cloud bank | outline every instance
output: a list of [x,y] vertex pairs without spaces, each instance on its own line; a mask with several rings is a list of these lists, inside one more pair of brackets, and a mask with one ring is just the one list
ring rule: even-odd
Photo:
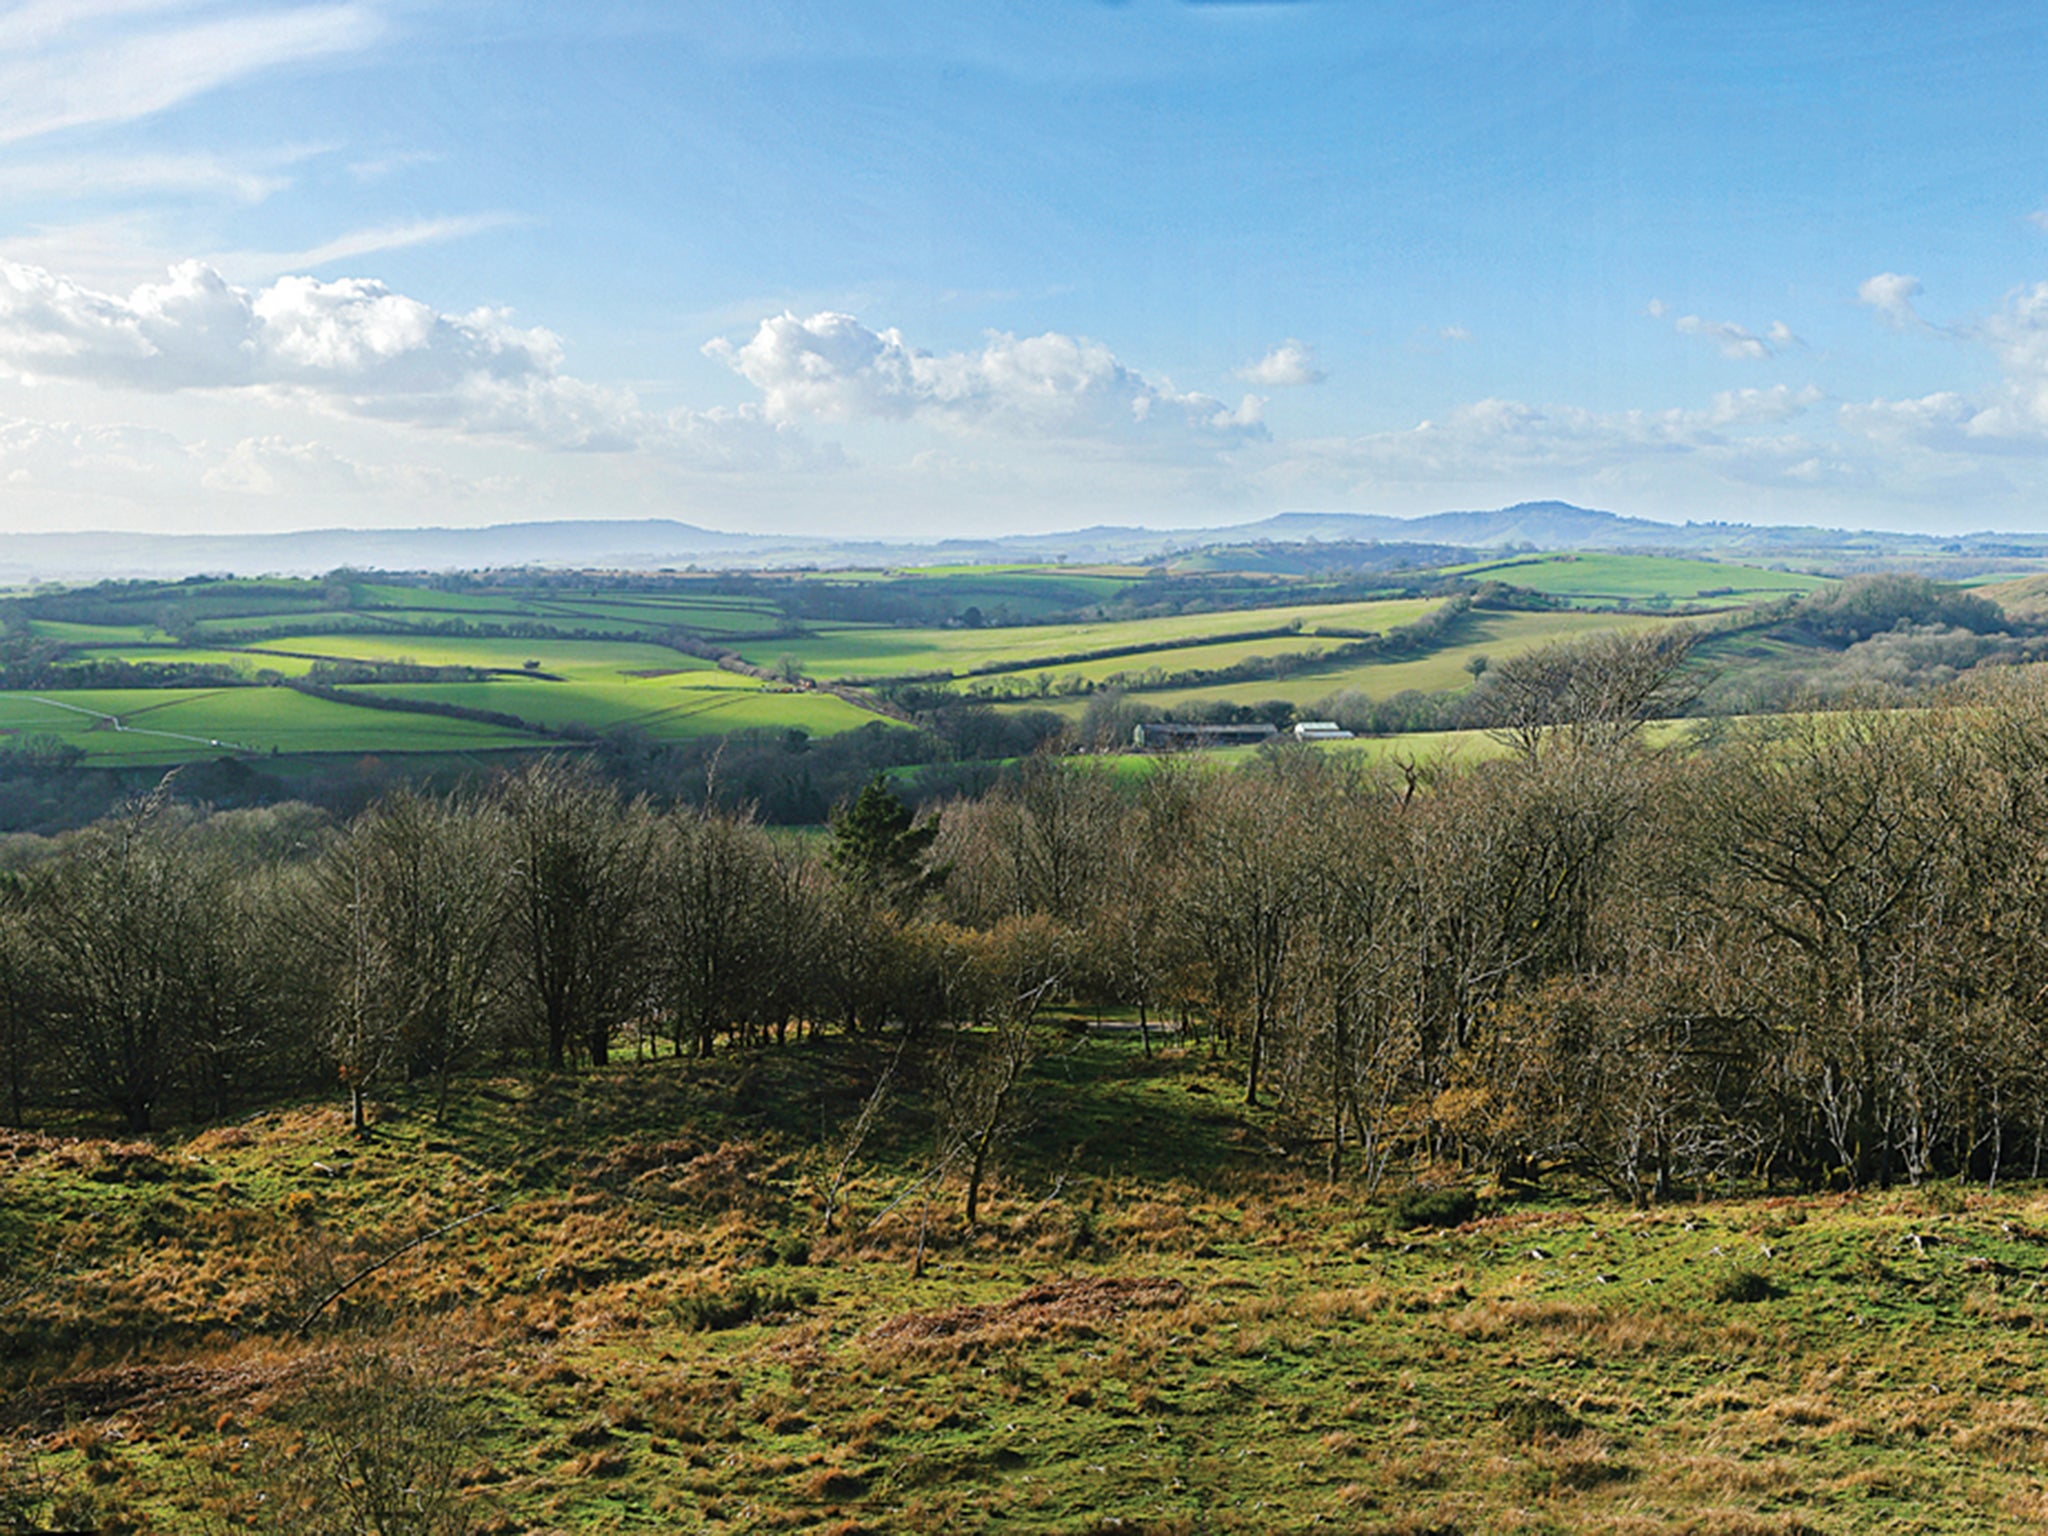
[[1260,397],[1248,395],[1235,407],[1207,395],[1181,392],[1127,368],[1101,343],[1053,332],[1026,338],[992,332],[980,351],[934,354],[912,347],[895,328],[875,331],[850,314],[826,312],[803,319],[787,312],[761,321],[754,335],[741,345],[720,338],[706,345],[705,354],[725,362],[762,393],[762,407],[772,420],[915,420],[958,428],[986,428],[1027,437],[1195,441],[1225,444],[1266,438]]
[[595,451],[655,448],[707,464],[767,468],[811,468],[835,458],[753,411],[648,413],[629,391],[593,384],[563,373],[561,341],[545,328],[520,328],[503,312],[486,308],[451,316],[372,280],[287,276],[257,290],[236,286],[204,262],[182,262],[162,282],[143,284],[124,297],[95,291],[32,266],[0,260],[0,365],[26,377],[48,376],[155,393],[241,390],[289,395],[344,415],[415,427],[508,438],[546,449]]

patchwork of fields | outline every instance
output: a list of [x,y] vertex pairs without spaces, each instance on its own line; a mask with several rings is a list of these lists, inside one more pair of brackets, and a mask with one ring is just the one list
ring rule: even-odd
[[[1301,709],[1341,691],[1377,698],[1467,689],[1484,663],[1560,638],[1659,623],[1665,600],[1720,610],[1811,591],[1822,578],[1701,561],[1632,556],[1521,557],[1462,568],[1451,575],[1511,583],[1552,608],[1472,610],[1426,642],[1373,650],[1369,641],[1437,616],[1447,598],[1423,592],[1326,600],[1335,589],[1304,581],[1200,576],[1181,587],[1157,570],[1023,566],[805,575],[772,583],[689,577],[435,586],[340,575],[323,581],[229,580],[105,587],[19,599],[11,633],[48,660],[31,685],[0,690],[0,741],[51,737],[102,765],[169,764],[220,755],[464,753],[526,749],[626,729],[659,743],[764,727],[823,737],[899,716],[874,691],[908,683],[1077,715],[1096,689],[1121,688],[1166,711],[1286,700]],[[1129,617],[1104,608],[1141,593]]]

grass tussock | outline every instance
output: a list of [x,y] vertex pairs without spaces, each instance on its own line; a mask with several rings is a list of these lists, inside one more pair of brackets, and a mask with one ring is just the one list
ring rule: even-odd
[[1006,1302],[910,1312],[885,1320],[868,1332],[867,1343],[880,1352],[925,1355],[966,1355],[1052,1336],[1095,1338],[1113,1332],[1130,1313],[1183,1307],[1188,1298],[1187,1288],[1178,1280],[1105,1276],[1052,1281],[1035,1286]]

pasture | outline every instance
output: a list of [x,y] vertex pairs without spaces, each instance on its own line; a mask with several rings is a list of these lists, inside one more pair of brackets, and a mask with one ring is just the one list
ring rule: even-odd
[[231,687],[226,688],[79,690],[48,694],[0,693],[0,741],[47,735],[84,752],[87,763],[109,766],[169,765],[224,755],[437,753],[496,750],[541,744],[533,735],[463,720],[361,709],[281,688]]
[[[1516,582],[1574,605],[1547,611],[1474,610],[1420,651],[1334,661],[1328,653],[1422,620],[1445,600],[1429,594],[1314,602],[1323,587],[1308,579],[1193,577],[1183,586],[1147,568],[973,567],[641,582],[588,578],[432,584],[340,572],[324,581],[205,581],[107,586],[24,598],[16,633],[54,652],[56,662],[0,705],[0,730],[58,736],[101,764],[173,763],[209,753],[440,753],[543,746],[564,736],[628,729],[659,743],[757,727],[832,736],[878,718],[868,698],[834,695],[831,685],[915,682],[994,701],[1049,701],[1071,717],[1092,689],[1115,685],[1167,710],[1285,700],[1303,709],[1341,690],[1376,698],[1467,689],[1476,666],[1552,640],[1652,622],[1639,598],[1738,603],[1810,589],[1819,579],[1732,565],[1651,557],[1590,555],[1493,560],[1457,574]],[[343,692],[322,699],[275,687],[182,689],[175,669],[202,667],[295,680],[356,667]],[[772,685],[706,659],[722,647],[759,671],[797,671],[807,686]],[[1141,582],[1146,617],[1107,620],[1096,613]],[[125,685],[95,700],[64,681],[64,669],[98,667],[78,680]],[[161,669],[136,681],[171,684],[131,698],[118,662]],[[1204,683],[1199,678],[1262,661],[1277,675]],[[460,669],[472,675],[425,679],[397,669]],[[496,720],[436,717],[423,706],[494,715]],[[990,623],[990,619],[1064,614],[1052,623]],[[903,616],[951,612],[946,622]]]
[[[1251,706],[1279,699],[1303,708],[1336,693],[1354,690],[1378,701],[1411,690],[1427,693],[1461,691],[1473,685],[1472,663],[1481,657],[1494,661],[1553,641],[1669,623],[1653,616],[1573,611],[1509,612],[1475,610],[1467,615],[1454,642],[1424,655],[1317,665],[1309,661],[1287,676],[1144,692],[1135,696],[1168,712],[1218,702]],[[1086,706],[1085,699],[1063,698],[1038,706],[1077,716]],[[1139,657],[1129,663],[1130,670],[1140,670],[1148,658]]]
[[[811,638],[739,642],[735,648],[750,661],[767,666],[784,654],[794,658],[810,675],[825,679],[881,679],[933,676],[964,677],[981,668],[1045,661],[1061,673],[1092,664],[1055,660],[1132,645],[1152,646],[1174,641],[1207,644],[1235,635],[1301,626],[1301,635],[1284,643],[1305,646],[1342,644],[1341,638],[1316,634],[1329,629],[1379,632],[1415,621],[1435,604],[1426,598],[1214,611],[1125,621],[980,628],[834,629],[819,625]],[[1142,655],[1117,659],[1118,666],[1143,667],[1151,658]],[[1284,642],[1269,638],[1257,644],[1272,648]]]
[[1450,567],[1449,572],[1479,580],[1496,580],[1537,593],[1584,603],[1679,603],[1711,609],[1735,608],[1778,597],[1805,595],[1830,584],[1830,579],[1812,574],[1708,560],[1660,556],[1589,553],[1549,553]]

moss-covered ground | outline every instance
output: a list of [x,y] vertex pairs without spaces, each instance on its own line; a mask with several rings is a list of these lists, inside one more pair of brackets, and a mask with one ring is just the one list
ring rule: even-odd
[[[373,1137],[352,1141],[338,1105],[304,1104],[203,1131],[141,1140],[24,1132],[0,1137],[0,1489],[114,1530],[217,1530],[319,1460],[323,1440],[300,1409],[360,1359],[404,1361],[409,1385],[461,1410],[412,1436],[444,1435],[478,1528],[503,1531],[1000,1530],[1764,1533],[2035,1530],[2048,1515],[2048,1191],[1955,1188],[1686,1201],[1637,1212],[1557,1188],[1429,1200],[1322,1177],[1324,1155],[1282,1117],[1238,1105],[1233,1072],[1199,1045],[1146,1052],[1130,1034],[1049,1036],[981,1223],[965,1228],[957,1178],[924,1179],[935,1140],[926,1084],[904,1055],[859,1142],[851,1130],[896,1047],[828,1038],[704,1063],[663,1058],[572,1076],[461,1082],[442,1125],[426,1086],[381,1098]],[[367,1278],[296,1331],[337,1280],[465,1216]]]

